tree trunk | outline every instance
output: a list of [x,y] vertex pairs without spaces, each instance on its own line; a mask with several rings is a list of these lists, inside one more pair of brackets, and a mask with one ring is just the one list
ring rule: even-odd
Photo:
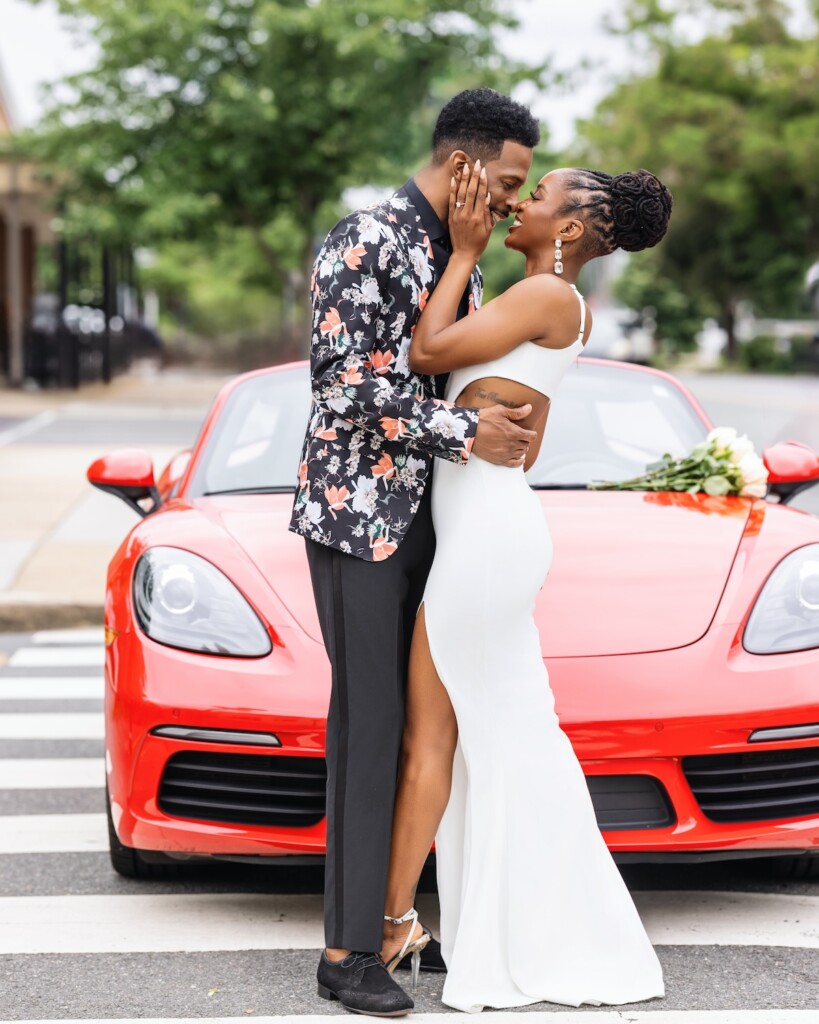
[[722,317],[722,326],[726,333],[726,342],[725,353],[728,361],[733,364],[737,361],[736,315],[736,307],[733,299],[728,299],[723,306]]

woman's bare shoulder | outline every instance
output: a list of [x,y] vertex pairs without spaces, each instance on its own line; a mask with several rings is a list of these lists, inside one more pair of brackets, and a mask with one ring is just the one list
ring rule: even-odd
[[504,294],[511,309],[526,311],[526,318],[532,331],[530,339],[547,344],[555,340],[560,342],[573,325],[576,332],[579,310],[579,294],[565,281],[550,274],[543,273],[530,276],[510,287]]

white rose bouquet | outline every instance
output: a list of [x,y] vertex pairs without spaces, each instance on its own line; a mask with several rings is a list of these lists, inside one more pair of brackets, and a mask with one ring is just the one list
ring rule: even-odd
[[647,466],[644,474],[627,480],[591,482],[589,489],[665,491],[685,491],[692,494],[702,492],[712,496],[735,495],[761,498],[766,495],[768,472],[762,460],[755,452],[752,444],[745,435],[738,436],[735,428],[719,427],[712,430],[704,441],[694,447],[689,455],[677,460],[667,453],[658,461]]

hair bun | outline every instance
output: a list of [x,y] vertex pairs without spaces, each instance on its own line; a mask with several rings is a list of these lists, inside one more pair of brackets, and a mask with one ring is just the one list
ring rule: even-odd
[[664,184],[651,172],[643,169],[635,172],[627,172],[613,177],[611,181],[612,213],[614,224],[614,241],[616,246],[627,251],[638,251],[656,245],[665,235],[672,208],[672,196]]

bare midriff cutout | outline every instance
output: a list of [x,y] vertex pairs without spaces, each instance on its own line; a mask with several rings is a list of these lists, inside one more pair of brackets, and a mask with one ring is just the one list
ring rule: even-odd
[[537,457],[548,417],[551,402],[550,398],[532,388],[507,378],[493,376],[476,379],[468,384],[461,392],[455,401],[456,405],[474,408],[486,408],[500,404],[508,408],[517,408],[525,404],[531,404],[532,412],[523,419],[516,421],[522,427],[535,431],[539,437],[530,448],[530,454],[524,466],[524,470],[528,470]]

